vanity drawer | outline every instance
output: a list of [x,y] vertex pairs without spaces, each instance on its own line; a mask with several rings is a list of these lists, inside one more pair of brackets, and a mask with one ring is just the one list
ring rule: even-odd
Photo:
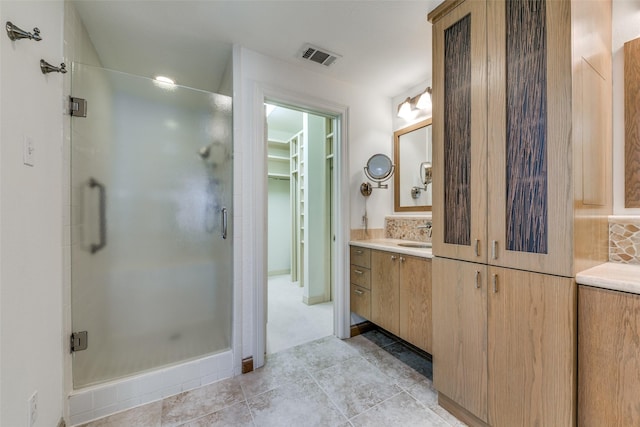
[[350,283],[354,284],[367,289],[370,289],[371,278],[371,274],[370,269],[366,268],[356,265],[350,265]]
[[371,309],[371,294],[370,290],[363,288],[352,283],[350,286],[350,311],[353,312],[366,319],[370,319]]
[[370,268],[371,262],[371,249],[354,246],[350,246],[350,263],[359,266],[366,268]]

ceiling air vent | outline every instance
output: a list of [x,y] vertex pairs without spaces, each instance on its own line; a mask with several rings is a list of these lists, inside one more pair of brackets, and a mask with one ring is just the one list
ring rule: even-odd
[[333,64],[341,56],[324,49],[309,44],[305,44],[302,49],[300,56],[302,59],[311,61],[322,65],[329,66]]

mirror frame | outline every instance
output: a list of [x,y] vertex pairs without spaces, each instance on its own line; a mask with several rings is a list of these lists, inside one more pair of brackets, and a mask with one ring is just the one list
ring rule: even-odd
[[432,205],[407,206],[400,206],[400,173],[401,169],[399,149],[400,149],[400,138],[401,136],[419,129],[423,128],[432,124],[432,118],[427,119],[419,122],[394,132],[394,162],[396,170],[394,181],[394,212],[421,212],[425,211],[427,212],[432,210]]

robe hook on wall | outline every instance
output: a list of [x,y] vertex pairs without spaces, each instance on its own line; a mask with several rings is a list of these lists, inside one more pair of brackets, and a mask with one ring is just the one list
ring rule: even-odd
[[36,26],[33,30],[33,33],[30,33],[16,26],[9,21],[7,21],[5,27],[9,38],[13,41],[26,38],[31,39],[37,41],[41,41],[42,39],[40,35],[40,31]]
[[59,67],[55,67],[42,59],[40,61],[40,67],[43,74],[45,74],[53,72],[65,73],[67,72],[65,63],[61,63]]

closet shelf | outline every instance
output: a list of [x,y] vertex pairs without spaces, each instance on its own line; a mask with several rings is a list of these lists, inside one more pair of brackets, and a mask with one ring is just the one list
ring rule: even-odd
[[282,156],[269,154],[268,156],[268,160],[276,161],[281,162],[289,162],[291,158]]

